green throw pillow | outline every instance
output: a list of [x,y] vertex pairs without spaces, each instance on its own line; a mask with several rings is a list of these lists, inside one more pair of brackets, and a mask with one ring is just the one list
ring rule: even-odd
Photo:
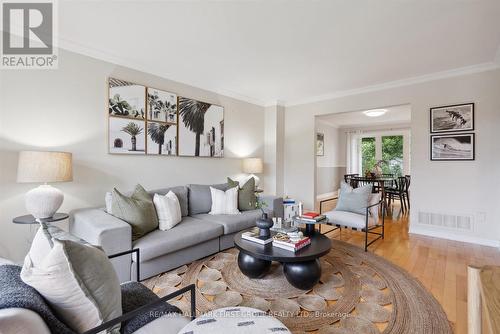
[[154,205],[151,197],[141,185],[137,185],[132,196],[128,197],[119,192],[116,188],[113,190],[112,211],[113,215],[127,222],[132,228],[132,240],[138,239],[150,232],[158,228],[159,223]]
[[[252,177],[239,189],[238,194],[238,210],[243,211],[255,210],[256,208],[255,184],[255,179]],[[236,186],[239,186],[239,182],[235,181],[230,178],[227,179],[228,183],[230,189]]]

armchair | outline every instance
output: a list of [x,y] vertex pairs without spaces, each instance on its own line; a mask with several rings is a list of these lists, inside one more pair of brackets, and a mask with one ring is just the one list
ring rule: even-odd
[[[384,238],[385,232],[385,203],[383,198],[380,196],[374,196],[374,198],[365,209],[365,214],[354,213],[352,212],[332,210],[323,214],[330,220],[326,225],[336,226],[336,228],[325,233],[325,234],[330,233],[339,229],[341,233],[342,227],[351,229],[357,231],[365,232],[364,250],[367,251],[368,247],[376,241]],[[374,240],[368,241],[368,234],[373,234],[377,236]],[[381,221],[381,224],[379,214],[380,210],[382,214]],[[377,231],[373,230],[380,229]]]

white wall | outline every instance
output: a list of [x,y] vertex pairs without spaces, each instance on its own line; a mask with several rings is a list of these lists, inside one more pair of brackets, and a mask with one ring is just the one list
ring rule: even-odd
[[[315,180],[315,116],[338,112],[364,110],[393,105],[410,104],[412,108],[411,130],[412,138],[411,145],[412,167],[411,230],[415,232],[431,234],[449,238],[498,245],[500,238],[500,225],[497,220],[500,215],[500,178],[496,177],[500,166],[500,145],[498,145],[498,135],[500,124],[500,70],[491,71],[450,78],[339,98],[315,103],[287,107],[285,115],[285,193],[301,200],[309,207],[313,207]],[[429,107],[454,104],[463,102],[476,102],[475,122],[476,144],[476,160],[461,162],[432,162],[429,157]],[[427,228],[416,223],[418,211],[461,214],[472,214],[475,218],[475,231],[463,233],[435,228]]]
[[268,194],[282,196],[284,191],[284,177],[283,173],[284,157],[284,117],[285,107],[278,105],[273,106],[269,106],[265,108],[265,113],[264,156],[264,179],[263,181],[265,193]]
[[339,187],[341,176],[342,178],[345,171],[345,150],[342,146],[342,137],[341,139],[342,131],[334,126],[318,119],[316,121],[316,131],[324,134],[324,156],[316,156],[316,170],[317,174],[316,181],[316,194],[318,195],[330,193],[336,191]]
[[[235,176],[241,172],[241,157],[253,156],[262,157],[264,152],[264,108],[189,86],[66,51],[59,50],[59,70],[0,70],[0,231],[0,256],[16,260],[22,259],[28,247],[29,227],[10,223],[13,217],[25,214],[23,194],[36,185],[30,184],[16,184],[17,157],[20,150],[59,150],[72,152],[74,161],[74,182],[57,184],[67,197],[60,211],[66,212],[75,208],[102,205],[104,193],[114,187],[127,190],[140,183],[148,189],[192,183],[210,183],[223,182],[227,176]],[[225,158],[188,158],[157,156],[130,156],[108,155],[107,150],[107,76],[119,78],[173,92],[180,95],[225,106]]]

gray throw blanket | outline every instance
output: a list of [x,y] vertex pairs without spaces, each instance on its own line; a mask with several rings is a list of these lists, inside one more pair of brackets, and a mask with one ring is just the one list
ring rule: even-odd
[[[52,310],[43,297],[33,288],[23,282],[20,277],[21,267],[16,265],[0,265],[0,309],[13,308],[23,308],[31,310],[37,313],[44,321],[52,333],[57,334],[77,334],[56,317]],[[122,295],[122,304],[123,314],[133,311],[137,308],[159,299],[159,297],[143,285],[136,282],[129,282],[121,285]],[[122,323],[120,332],[123,334],[130,334],[162,315],[170,313],[182,313],[178,308],[166,303],[157,306],[148,311]]]

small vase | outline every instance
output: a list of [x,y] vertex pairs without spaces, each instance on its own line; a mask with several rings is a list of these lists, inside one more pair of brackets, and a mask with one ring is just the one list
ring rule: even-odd
[[273,226],[274,222],[269,218],[267,213],[263,213],[261,218],[257,219],[256,224],[256,225],[259,229],[259,236],[267,238],[270,237],[270,228]]

